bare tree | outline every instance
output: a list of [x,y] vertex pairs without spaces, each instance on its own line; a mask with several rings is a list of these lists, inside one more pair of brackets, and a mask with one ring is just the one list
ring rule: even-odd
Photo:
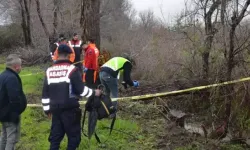
[[143,25],[143,28],[147,31],[153,30],[152,29],[157,23],[157,21],[156,20],[153,12],[149,10],[141,12],[139,14],[139,20],[142,27]]
[[54,14],[53,19],[53,37],[56,37],[58,28],[58,20],[59,6],[61,0],[53,0],[54,7],[53,12],[53,16]]
[[[204,52],[202,52],[203,66],[203,78],[206,82],[209,76],[209,57],[213,41],[214,36],[217,31],[217,30],[215,27],[215,25],[217,18],[215,18],[215,22],[212,22],[212,17],[214,13],[219,6],[220,6],[221,2],[221,0],[217,0],[212,2],[211,7],[208,2],[208,0],[202,1],[204,0],[200,0],[201,4],[203,7],[204,11],[205,29],[205,35],[204,48]],[[208,12],[207,10],[208,8]]]
[[[235,44],[236,30],[237,26],[241,23],[242,19],[244,18],[248,8],[250,4],[250,0],[246,0],[240,12],[239,13],[238,9],[241,4],[236,1],[235,2],[237,3],[234,3],[235,7],[232,13],[230,26],[229,35],[229,49],[227,53],[225,54],[227,62],[227,69],[226,78],[227,80],[231,80],[232,78],[232,72],[236,64],[235,57],[239,52],[239,51],[235,49]],[[232,98],[233,100],[232,96],[227,96],[226,101],[226,111],[225,113],[227,121],[228,121],[231,114],[231,110]],[[226,91],[229,93],[233,91],[233,86],[229,86]]]
[[[197,34],[201,34],[205,37],[203,41],[203,46],[200,51],[202,58],[202,76],[201,74],[204,83],[207,83],[210,75],[209,73],[210,71],[210,54],[212,49],[214,37],[218,31],[219,30],[215,27],[218,22],[219,7],[221,4],[221,0],[193,0],[191,4],[196,7],[189,9],[186,2],[186,9],[181,15],[179,19],[177,20],[179,25],[181,28],[188,28],[192,27],[194,32],[191,34],[196,37],[197,32],[195,31],[201,32]],[[188,33],[184,31],[184,35],[193,43],[195,42],[192,36],[188,35]],[[200,25],[200,21],[198,20],[201,18],[203,19],[204,27]],[[184,25],[180,26],[181,25],[183,20],[184,20]]]
[[219,19],[221,19],[222,29],[222,35],[223,41],[224,51],[226,55],[227,48],[226,44],[226,40],[225,31],[226,33],[225,26],[225,19],[226,11],[226,7],[227,3],[231,0],[222,0],[221,6],[221,10],[220,14],[221,18]]
[[46,24],[45,24],[41,11],[40,0],[35,0],[36,2],[37,11],[39,19],[41,23],[45,33],[47,37],[50,37],[50,34]]
[[21,23],[24,35],[25,43],[26,46],[31,45],[32,45],[31,29],[31,23],[30,10],[31,0],[27,1],[29,0],[19,0],[19,5],[20,3],[21,9],[22,23]]
[[102,1],[101,10],[101,16],[100,20],[101,32],[101,38],[103,39],[102,43],[105,48],[106,43],[110,43],[117,46],[120,44],[116,43],[123,37],[121,35],[126,33],[123,31],[128,31],[131,26],[132,22],[131,15],[132,11],[132,7],[129,1],[127,0],[104,0]]
[[99,49],[100,47],[100,4],[101,4],[100,0],[82,0],[81,5],[81,14],[80,23],[82,30],[82,40],[85,41],[86,41],[88,37],[94,37],[96,40],[96,44]]
[[235,54],[237,54],[235,50],[235,39],[236,29],[237,27],[245,16],[245,14],[249,5],[250,5],[250,0],[247,0],[244,5],[239,14],[238,12],[238,8],[240,4],[238,3],[237,3],[234,11],[233,12],[231,19],[230,29],[229,34],[229,47],[228,56],[226,53],[227,61],[227,80],[231,80],[232,72],[233,69],[235,65],[235,59],[234,61]]

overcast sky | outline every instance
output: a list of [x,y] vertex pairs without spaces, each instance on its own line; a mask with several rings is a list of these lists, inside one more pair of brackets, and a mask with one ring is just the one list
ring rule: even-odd
[[[130,0],[132,3],[134,8],[138,11],[148,10],[149,9],[153,10],[154,14],[159,17],[162,18],[163,18],[162,16],[164,16],[165,20],[167,23],[171,23],[172,20],[173,22],[173,18],[184,9],[184,0]],[[161,10],[162,8],[163,15],[162,15]]]

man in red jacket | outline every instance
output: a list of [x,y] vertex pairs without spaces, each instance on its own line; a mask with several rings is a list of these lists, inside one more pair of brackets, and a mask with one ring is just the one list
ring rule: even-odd
[[88,46],[85,49],[84,66],[85,80],[86,86],[93,88],[97,86],[96,85],[97,72],[99,68],[98,63],[99,51],[96,46],[95,44],[95,40],[93,39],[89,39],[87,42]]

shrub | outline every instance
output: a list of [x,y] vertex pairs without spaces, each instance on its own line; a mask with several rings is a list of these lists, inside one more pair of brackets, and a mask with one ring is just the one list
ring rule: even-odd
[[11,25],[0,26],[0,48],[1,46],[0,54],[4,53],[2,52],[7,52],[7,50],[17,46],[21,46],[23,45],[22,41],[23,36],[22,35],[22,30],[20,25],[14,24],[9,24]]

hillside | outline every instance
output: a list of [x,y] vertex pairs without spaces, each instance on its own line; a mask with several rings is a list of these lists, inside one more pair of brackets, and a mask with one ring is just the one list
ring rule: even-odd
[[[244,145],[229,145],[221,144],[216,140],[210,140],[206,143],[203,137],[188,132],[183,128],[173,125],[173,122],[165,118],[167,114],[163,115],[156,98],[148,101],[134,102],[120,102],[120,109],[113,133],[109,136],[109,130],[105,129],[110,125],[110,120],[103,120],[98,122],[97,132],[99,135],[103,144],[98,144],[93,136],[90,142],[85,136],[82,136],[82,140],[79,150],[89,148],[94,150],[98,149],[113,150],[141,149],[145,150],[160,149],[164,150],[167,149],[185,150],[202,149],[244,149]],[[21,138],[17,149],[22,150],[46,150],[49,146],[48,138],[49,134],[51,121],[44,114],[41,108],[30,108],[28,107],[22,116],[22,123]],[[41,89],[43,78],[43,67],[40,67],[25,67],[20,75],[22,79],[25,93],[27,94],[29,103],[40,103]],[[163,100],[170,101],[171,107],[177,106],[177,108],[180,106],[180,102],[176,102],[170,99],[164,98]],[[61,145],[61,149],[65,149],[67,140],[65,137]],[[138,95],[143,89],[148,90],[147,86],[137,89]],[[4,65],[0,65],[0,69],[4,70]],[[185,98],[179,96],[179,100]],[[122,94],[126,96],[126,93]]]

